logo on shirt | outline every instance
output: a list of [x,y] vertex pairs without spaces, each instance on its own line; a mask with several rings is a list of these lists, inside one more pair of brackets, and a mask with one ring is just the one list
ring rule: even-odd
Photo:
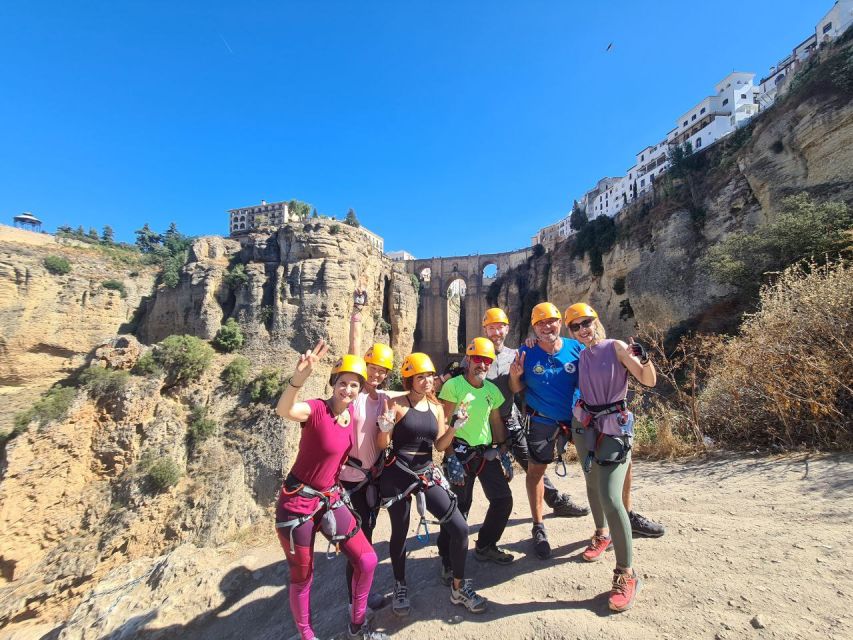
[[543,365],[541,363],[537,363],[532,369],[533,373],[537,375],[541,375],[545,373],[545,369]]
[[567,373],[571,374],[575,372],[576,371],[576,367],[574,363],[570,362],[569,362],[564,365],[564,371]]

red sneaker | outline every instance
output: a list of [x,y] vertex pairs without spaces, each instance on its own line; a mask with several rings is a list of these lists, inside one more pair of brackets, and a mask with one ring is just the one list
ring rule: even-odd
[[612,548],[612,541],[610,536],[593,535],[590,543],[581,555],[585,561],[591,562],[599,560],[603,554],[607,549]]
[[636,595],[641,590],[642,582],[635,571],[631,570],[631,573],[621,572],[617,570],[614,574],[613,582],[611,592],[609,599],[609,609],[615,612],[622,612],[630,609],[633,605]]

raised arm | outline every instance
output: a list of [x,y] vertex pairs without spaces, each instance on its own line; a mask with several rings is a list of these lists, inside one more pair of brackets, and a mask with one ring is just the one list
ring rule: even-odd
[[618,360],[623,364],[632,376],[633,376],[642,384],[649,387],[655,386],[656,382],[656,372],[653,363],[651,362],[645,349],[642,345],[634,342],[633,337],[630,337],[627,344],[621,341],[615,341],[614,346]]
[[523,379],[524,371],[524,364],[527,353],[520,350],[516,353],[516,357],[510,367],[508,382],[510,390],[514,393],[519,393],[525,389],[526,385]]
[[309,403],[297,401],[299,390],[308,379],[316,363],[320,361],[328,352],[328,346],[322,338],[313,349],[301,354],[294,372],[287,382],[284,390],[276,406],[276,412],[279,416],[300,422],[305,422],[310,416],[311,411]]

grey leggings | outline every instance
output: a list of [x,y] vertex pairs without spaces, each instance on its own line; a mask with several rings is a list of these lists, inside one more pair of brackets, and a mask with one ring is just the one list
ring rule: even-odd
[[[628,568],[632,567],[632,536],[629,518],[622,500],[622,491],[631,458],[629,452],[625,462],[619,464],[603,465],[593,462],[589,473],[583,473],[585,480],[588,499],[595,525],[597,529],[609,528],[615,551],[616,563],[619,567]],[[577,421],[573,421],[574,443],[576,447],[579,461],[582,465],[587,453],[585,442],[585,430]],[[606,458],[618,452],[620,443],[611,438],[604,438],[599,449],[599,457]]]

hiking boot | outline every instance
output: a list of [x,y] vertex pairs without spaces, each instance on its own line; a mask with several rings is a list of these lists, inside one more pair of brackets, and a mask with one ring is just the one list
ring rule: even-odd
[[534,545],[534,552],[538,558],[544,560],[549,558],[551,554],[551,549],[544,526],[543,524],[533,525],[532,534]]
[[448,586],[452,585],[453,575],[452,568],[441,565],[440,570],[440,580],[443,585]]
[[630,511],[628,513],[631,528],[633,534],[638,536],[655,538],[663,536],[665,532],[665,528],[660,524],[653,521],[636,512]]
[[404,584],[400,582],[395,582],[392,606],[392,610],[394,614],[400,617],[404,617],[409,615],[411,611],[411,607],[408,595],[408,587]]
[[352,624],[348,625],[347,632],[347,638],[354,640],[389,640],[389,636],[384,633],[370,629],[370,627],[366,621],[354,631]]
[[642,582],[635,571],[623,572],[616,570],[614,573],[613,583],[609,599],[609,609],[615,612],[622,612],[628,610],[633,606],[635,598],[641,589]]
[[574,502],[568,494],[561,494],[559,498],[552,507],[554,517],[580,517],[588,515],[590,511],[588,507],[580,505]]
[[487,600],[478,594],[473,589],[471,579],[464,579],[458,590],[451,586],[451,592],[450,599],[453,604],[461,604],[473,613],[481,613],[485,611],[487,607]]
[[611,536],[604,536],[594,535],[592,538],[590,543],[582,554],[582,558],[586,561],[591,562],[599,560],[606,550],[613,547]]
[[502,565],[507,565],[512,563],[515,559],[513,555],[495,545],[481,548],[475,547],[474,555],[476,560],[483,562],[491,562]]

